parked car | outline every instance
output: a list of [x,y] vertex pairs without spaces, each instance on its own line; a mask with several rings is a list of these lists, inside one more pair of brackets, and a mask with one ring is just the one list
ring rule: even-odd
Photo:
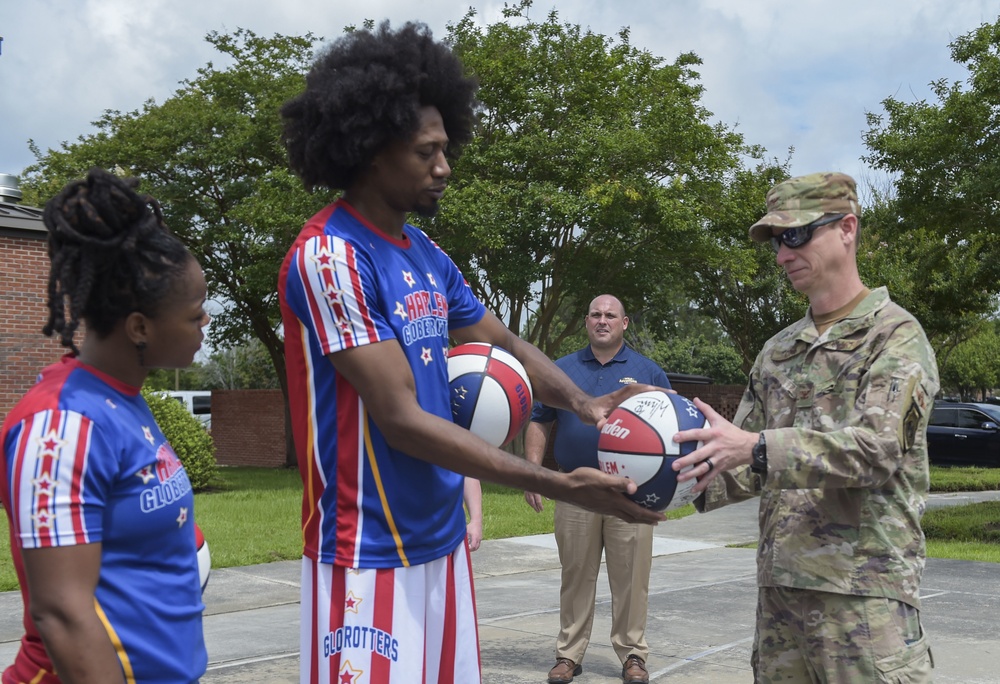
[[933,465],[956,465],[990,467],[1000,467],[1000,406],[982,403],[956,403],[936,402],[933,408],[927,431],[929,460]]
[[186,409],[204,425],[206,429],[211,430],[211,391],[169,391],[166,394],[180,402]]

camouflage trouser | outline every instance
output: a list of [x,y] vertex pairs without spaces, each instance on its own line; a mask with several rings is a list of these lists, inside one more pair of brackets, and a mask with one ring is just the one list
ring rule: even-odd
[[926,638],[921,629],[918,610],[902,602],[878,597],[861,597],[779,587],[759,588],[755,642],[751,662],[757,684],[834,683],[872,683],[921,684],[931,681],[932,658]]

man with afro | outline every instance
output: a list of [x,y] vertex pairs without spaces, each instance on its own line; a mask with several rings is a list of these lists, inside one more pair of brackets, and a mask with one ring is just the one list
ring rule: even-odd
[[662,518],[623,497],[635,484],[590,468],[564,473],[547,470],[491,446],[451,421],[447,372],[448,340],[497,344],[513,353],[526,367],[537,398],[551,406],[573,410],[587,424],[601,424],[620,400],[649,387],[636,384],[597,399],[584,393],[538,349],[514,335],[476,299],[456,265],[425,233],[405,221],[409,212],[433,216],[452,172],[448,163],[473,134],[476,85],[455,55],[422,24],[409,23],[394,31],[385,22],[376,29],[351,32],[333,43],[312,65],[304,92],[283,105],[284,137],[291,166],[307,186],[342,190],[341,197],[307,221],[280,269],[278,288],[283,321],[294,438],[304,484],[301,649],[301,682],[451,683],[481,681],[477,625],[463,505],[463,476],[489,480],[637,522],[655,523]]

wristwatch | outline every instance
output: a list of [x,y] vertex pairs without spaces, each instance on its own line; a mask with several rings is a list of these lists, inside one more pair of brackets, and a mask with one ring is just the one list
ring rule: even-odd
[[766,478],[768,468],[767,459],[767,450],[764,432],[761,430],[757,444],[752,447],[752,462],[749,467],[751,471]]

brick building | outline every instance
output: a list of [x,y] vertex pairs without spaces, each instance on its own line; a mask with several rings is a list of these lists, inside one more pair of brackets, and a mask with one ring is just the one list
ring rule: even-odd
[[0,420],[35,382],[39,370],[59,359],[64,350],[57,340],[45,338],[40,332],[46,321],[48,261],[46,250],[46,231],[42,222],[42,209],[17,204],[21,195],[13,177],[0,173]]

